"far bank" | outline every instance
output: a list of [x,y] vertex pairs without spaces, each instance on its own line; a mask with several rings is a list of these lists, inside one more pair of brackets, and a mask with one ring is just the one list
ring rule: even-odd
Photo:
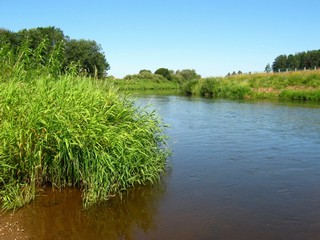
[[115,86],[121,90],[136,91],[171,90],[175,89],[181,91],[182,94],[218,98],[243,99],[273,99],[288,100],[311,101],[320,101],[320,70],[315,71],[304,71],[277,73],[240,74],[226,77],[214,77],[197,79],[185,81],[179,81],[163,79],[153,79],[141,77],[137,77],[130,79],[113,79],[109,78],[108,81],[112,81]]

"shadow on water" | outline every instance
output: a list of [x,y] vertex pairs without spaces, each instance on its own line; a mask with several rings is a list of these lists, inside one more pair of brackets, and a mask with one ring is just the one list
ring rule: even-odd
[[127,239],[125,240],[135,239],[133,235],[137,231],[147,233],[155,229],[156,225],[154,219],[157,214],[158,205],[166,190],[165,179],[159,183],[154,185],[138,186],[131,189],[120,196],[113,198],[106,202],[97,205],[87,210],[82,209],[81,191],[71,188],[60,191],[59,190],[45,189],[34,202],[19,211],[21,217],[20,222],[28,235],[32,239],[97,239]]

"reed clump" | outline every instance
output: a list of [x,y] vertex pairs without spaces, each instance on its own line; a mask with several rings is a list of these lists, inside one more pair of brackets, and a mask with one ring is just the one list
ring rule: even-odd
[[76,77],[72,73],[63,75],[53,74],[52,69],[46,69],[49,65],[40,65],[32,69],[28,69],[21,60],[16,59],[11,66],[0,65],[6,70],[6,74],[1,76],[0,85],[0,203],[3,209],[10,209],[20,207],[34,199],[36,195],[37,188],[49,184],[57,188],[62,188],[68,186],[74,186],[83,190],[83,201],[85,208],[100,201],[104,201],[136,184],[141,184],[157,181],[165,168],[168,151],[166,147],[166,137],[163,131],[164,125],[155,113],[135,107],[133,102],[118,95],[116,91],[106,83],[83,77]]

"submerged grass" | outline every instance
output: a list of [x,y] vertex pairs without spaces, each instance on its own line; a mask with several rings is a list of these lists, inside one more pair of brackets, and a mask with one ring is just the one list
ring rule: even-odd
[[[35,198],[37,188],[47,184],[60,188],[68,186],[75,186],[83,190],[83,201],[85,207],[109,198],[136,184],[142,184],[156,181],[164,170],[168,154],[162,122],[155,113],[135,107],[133,102],[119,96],[110,86],[96,80],[82,77],[76,77],[71,74],[63,76],[52,75],[50,71],[28,70],[18,62],[14,62],[10,70],[6,65],[6,74],[0,78],[0,203],[3,209],[10,209],[20,207]],[[16,71],[16,66],[23,70]]]

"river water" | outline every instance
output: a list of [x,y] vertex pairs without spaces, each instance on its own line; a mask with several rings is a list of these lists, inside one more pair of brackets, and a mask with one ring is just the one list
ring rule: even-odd
[[320,105],[313,106],[308,104],[219,100],[178,96],[140,96],[136,103],[143,106],[150,102],[165,122],[172,126],[165,131],[171,137],[170,144],[173,153],[169,160],[170,167],[160,183],[153,186],[136,187],[120,197],[85,211],[81,209],[81,193],[71,189],[61,192],[45,190],[37,200],[20,211],[23,227],[32,239],[160,239],[188,240],[217,239],[255,240],[320,239]]

